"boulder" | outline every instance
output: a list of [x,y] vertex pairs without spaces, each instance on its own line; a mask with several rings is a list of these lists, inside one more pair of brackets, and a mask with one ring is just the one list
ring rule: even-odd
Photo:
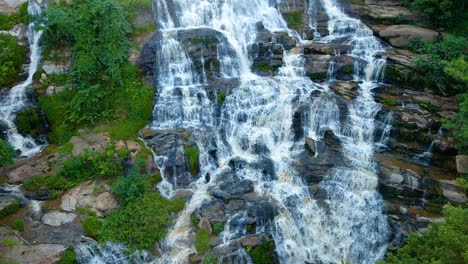
[[49,173],[55,170],[55,165],[60,162],[66,159],[69,155],[62,153],[55,153],[49,154],[43,153],[35,157],[28,159],[17,161],[15,165],[0,171],[0,174],[5,174],[7,177],[9,183],[21,183],[30,178],[33,177],[42,175],[46,173]]
[[458,155],[457,154],[456,159],[457,172],[463,174],[468,174],[468,155]]
[[316,145],[315,140],[309,137],[306,137],[305,142],[305,146],[308,151],[313,155],[315,155],[316,151]]
[[73,149],[72,154],[75,156],[81,155],[85,153],[85,150],[94,151],[101,151],[105,150],[108,145],[109,147],[110,141],[110,136],[106,133],[93,133],[85,132],[80,134],[80,136],[75,136],[71,138],[69,142],[73,144]]
[[18,12],[19,8],[23,3],[27,2],[27,0],[0,0],[0,12],[2,13],[6,13],[6,14]]
[[43,215],[41,220],[44,224],[57,227],[62,225],[68,223],[72,222],[77,216],[76,214],[72,213],[66,213],[58,211],[52,211]]
[[240,239],[242,246],[246,247],[248,246],[253,247],[261,245],[263,243],[271,241],[271,239],[268,234],[264,233],[260,233],[253,235],[244,237]]
[[62,196],[61,201],[61,208],[65,211],[76,212],[77,208],[82,207],[86,207],[92,210],[100,217],[104,216],[104,214],[119,207],[118,203],[114,196],[110,192],[111,188],[106,182],[87,181],[79,185],[68,191]]
[[336,81],[330,85],[330,89],[334,91],[337,94],[341,96],[346,99],[354,99],[357,97],[358,93],[358,86],[355,82],[343,81]]
[[434,31],[424,28],[416,26],[410,25],[393,25],[386,27],[382,28],[379,32],[379,36],[388,41],[392,46],[399,47],[405,47],[411,41],[417,39],[421,39],[428,42],[434,42],[439,34],[438,32]]

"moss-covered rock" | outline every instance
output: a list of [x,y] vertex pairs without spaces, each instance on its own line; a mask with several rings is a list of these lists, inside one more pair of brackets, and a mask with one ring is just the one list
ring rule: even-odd
[[247,247],[247,250],[251,257],[253,262],[256,264],[272,264],[279,263],[277,255],[275,251],[275,245],[273,241],[269,241],[271,242],[266,242],[258,246],[251,248],[253,247]]

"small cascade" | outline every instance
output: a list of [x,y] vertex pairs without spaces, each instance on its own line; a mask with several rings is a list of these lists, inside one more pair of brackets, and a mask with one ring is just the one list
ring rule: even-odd
[[[33,77],[39,67],[41,55],[40,40],[43,33],[43,30],[37,31],[35,30],[36,24],[33,20],[28,26],[27,34],[28,36],[30,51],[30,63],[28,69],[28,77],[24,82],[11,88],[9,92],[0,98],[0,121],[6,125],[6,138],[11,145],[19,152],[21,157],[30,157],[40,152],[45,146],[41,143],[38,142],[30,136],[20,134],[15,124],[15,120],[19,111],[28,107],[32,107],[33,106],[28,94],[31,90],[31,86],[33,81]],[[42,13],[42,8],[36,0],[29,0],[28,11],[29,15],[36,16]]]
[[[436,139],[431,141],[431,142],[427,150],[419,155],[416,156],[416,159],[420,160],[427,163],[429,162],[432,156],[433,149],[435,144],[435,142],[437,139],[441,139],[443,137],[443,133],[442,126],[441,126],[436,134]],[[429,129],[428,135],[430,136],[432,135],[430,130]]]

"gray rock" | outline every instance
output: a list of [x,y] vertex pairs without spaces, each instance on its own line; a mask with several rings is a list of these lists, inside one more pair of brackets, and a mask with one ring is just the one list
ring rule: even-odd
[[308,151],[313,155],[315,155],[316,151],[316,145],[315,141],[311,138],[310,137],[306,137],[305,142],[306,143],[305,146]]
[[330,85],[330,89],[331,89],[337,94],[341,96],[346,99],[354,99],[357,97],[358,93],[358,86],[355,82],[343,81],[336,81]]
[[421,39],[428,42],[434,42],[438,34],[437,32],[424,28],[411,25],[394,25],[383,28],[379,33],[379,36],[389,41],[392,46],[399,47],[404,47],[412,40],[417,39]]
[[66,213],[57,211],[54,211],[44,214],[41,220],[44,224],[57,227],[62,225],[73,221],[77,216],[76,214],[72,213]]
[[71,60],[64,60],[59,62],[51,61],[44,61],[42,65],[42,69],[48,74],[62,74],[67,73],[70,71],[71,65]]

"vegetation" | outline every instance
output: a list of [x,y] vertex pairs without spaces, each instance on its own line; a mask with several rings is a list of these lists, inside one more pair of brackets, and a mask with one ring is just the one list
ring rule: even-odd
[[132,251],[139,249],[148,249],[152,248],[155,242],[165,236],[167,226],[171,220],[170,213],[183,209],[183,201],[170,201],[165,199],[155,192],[147,192],[143,195],[127,202],[125,206],[113,211],[105,218],[100,231],[100,240],[124,243]]
[[75,264],[76,262],[76,254],[74,251],[73,247],[70,247],[63,253],[61,257],[56,264]]
[[196,175],[197,174],[199,170],[198,166],[199,160],[199,150],[197,146],[184,146],[184,151],[188,161],[189,166],[189,170],[192,175]]
[[101,227],[101,222],[98,217],[94,216],[91,216],[82,221],[82,225],[86,235],[93,238],[97,238]]
[[393,107],[391,106],[396,106],[398,105],[398,101],[396,99],[392,98],[384,98],[380,100],[380,104],[381,103],[386,106]]
[[0,210],[0,218],[2,218],[6,216],[10,215],[14,213],[20,208],[20,204],[19,199],[18,199],[14,201],[14,202]]
[[203,260],[202,264],[217,264],[218,262],[216,258],[212,255],[211,254],[207,254]]
[[247,250],[255,264],[269,264],[274,263],[275,251],[275,245],[273,241],[269,241],[271,242],[266,242],[254,248],[253,248],[249,246],[248,245]]
[[[23,47],[18,44],[14,37],[10,35],[0,33],[0,45],[2,48],[0,51],[0,88],[9,85],[17,80],[18,75],[22,70],[22,66],[25,62],[27,50]],[[4,24],[0,22],[0,26]]]
[[468,227],[466,224],[468,220],[468,209],[459,208],[448,205],[443,208],[443,212],[446,222],[436,222],[431,224],[429,229],[421,234],[414,233],[405,239],[405,246],[397,250],[396,254],[390,253],[387,256],[387,261],[378,262],[381,264],[409,264],[414,263],[431,264],[446,263],[455,264],[468,263]]
[[16,153],[13,147],[6,141],[0,138],[0,167],[1,167],[13,164],[13,161],[16,156]]
[[222,92],[217,95],[217,100],[218,104],[222,105],[224,102],[226,97],[226,93],[224,92]]
[[18,12],[10,14],[6,14],[0,13],[0,30],[4,30],[7,31],[11,29],[14,26],[21,23],[28,23],[28,12],[27,10],[28,6],[28,2],[24,2],[20,7]]
[[301,10],[297,10],[299,11],[290,12],[292,13],[287,14],[287,22],[290,27],[295,28],[301,27],[303,24],[302,19],[303,21],[303,11]]
[[223,222],[215,222],[211,223],[211,226],[214,234],[219,235],[222,231],[223,233],[224,229],[225,223]]
[[21,219],[15,219],[17,220],[13,220],[10,224],[10,226],[11,228],[20,232],[23,232],[24,230],[24,221]]
[[39,133],[39,128],[41,124],[41,120],[38,113],[37,109],[33,108],[28,108],[30,109],[25,109],[18,112],[16,120],[16,124],[19,132],[24,134],[28,134],[33,136],[37,136]]
[[127,176],[118,178],[117,182],[114,183],[112,187],[112,191],[118,198],[122,205],[136,198],[140,197],[154,185],[148,182],[151,180],[151,176],[146,174],[142,175],[139,171],[138,165],[134,167]]
[[211,238],[210,232],[205,229],[201,228],[197,230],[196,234],[195,247],[198,253],[201,254],[205,253],[206,251],[210,249],[211,243],[210,236]]

